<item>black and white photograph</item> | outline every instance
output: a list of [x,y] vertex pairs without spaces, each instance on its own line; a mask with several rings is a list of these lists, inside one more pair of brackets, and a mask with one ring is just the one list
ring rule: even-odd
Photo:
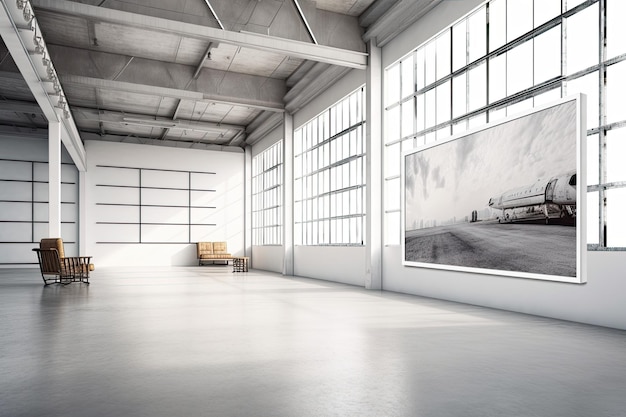
[[450,140],[410,151],[404,155],[404,216],[403,261],[405,265],[452,269],[521,277],[576,282],[583,282],[579,252],[583,230],[579,189],[584,186],[580,144],[582,97],[576,96],[520,116],[516,116]]

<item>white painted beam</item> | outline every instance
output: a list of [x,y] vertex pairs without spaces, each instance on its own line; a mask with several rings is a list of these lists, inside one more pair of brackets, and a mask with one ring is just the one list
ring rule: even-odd
[[367,30],[363,36],[363,41],[368,42],[375,39],[375,45],[379,47],[383,47],[395,37],[426,14],[444,0],[399,0],[377,20],[367,28]]
[[155,17],[142,15],[111,9],[93,6],[66,0],[33,0],[33,4],[38,8],[56,12],[78,16],[98,21],[105,21],[137,28],[177,34],[181,36],[209,41],[213,41],[276,53],[297,58],[318,61],[340,66],[365,70],[367,66],[367,54],[344,49],[312,44],[304,42],[247,32],[234,32]]
[[105,111],[79,107],[74,107],[75,114],[78,119],[83,118],[89,121],[130,125],[155,127],[155,128],[188,130],[200,132],[209,132],[233,130],[237,130],[241,131],[245,130],[245,126],[232,124],[176,119],[172,119],[164,117],[148,117],[144,115],[111,111]]
[[[60,122],[62,130],[66,133],[62,138],[65,147],[80,172],[86,170],[86,153],[82,142],[70,113],[68,117],[56,111],[59,103],[59,96],[51,95],[47,84],[52,84],[42,75],[42,71],[34,61],[42,58],[47,51],[44,46],[43,54],[30,52],[37,49],[34,43],[34,32],[29,28],[34,28],[41,34],[34,16],[28,25],[15,23],[14,16],[20,16],[22,11],[16,9],[16,3],[3,1],[0,6],[0,34],[23,78],[48,122]],[[26,41],[30,41],[33,45],[27,45]],[[47,68],[53,68],[51,63]],[[27,7],[26,3],[23,7]]]
[[59,77],[64,85],[71,85],[131,93],[141,94],[196,101],[204,101],[235,106],[242,106],[276,112],[284,112],[282,104],[271,105],[258,100],[250,99],[225,100],[222,96],[193,91],[150,85],[108,80],[97,78],[74,75],[63,75]]

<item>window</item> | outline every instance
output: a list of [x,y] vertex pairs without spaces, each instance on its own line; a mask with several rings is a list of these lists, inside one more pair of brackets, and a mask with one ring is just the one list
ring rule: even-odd
[[258,246],[263,245],[282,245],[282,223],[283,215],[282,211],[283,189],[283,163],[282,142],[281,140],[253,158],[252,167],[252,199],[253,231],[253,244]]
[[[623,39],[626,8],[622,0],[490,0],[444,29],[385,70],[385,90],[389,99],[385,103],[385,155],[384,160],[385,186],[385,227],[400,227],[400,196],[398,167],[401,161],[401,152],[396,144],[404,139],[402,147],[414,138],[415,146],[441,139],[559,98],[582,92],[587,95],[587,224],[588,246],[590,250],[626,249],[626,229],[620,213],[626,209],[626,172],[619,160],[626,148],[626,101],[624,93],[626,74],[626,49]],[[384,244],[400,244],[400,230],[386,231]],[[416,72],[403,67],[414,63]]]
[[[365,88],[361,87],[317,116],[294,132],[294,240],[297,245],[364,245],[365,197]],[[410,68],[391,75],[398,80],[406,76],[413,90],[413,57],[405,60]],[[403,117],[403,111],[409,111],[411,123],[414,119],[412,106],[408,106],[400,112],[394,112],[386,116],[396,119]],[[396,101],[401,92],[399,84],[397,93],[388,92],[387,100]],[[399,131],[393,135],[400,135]]]

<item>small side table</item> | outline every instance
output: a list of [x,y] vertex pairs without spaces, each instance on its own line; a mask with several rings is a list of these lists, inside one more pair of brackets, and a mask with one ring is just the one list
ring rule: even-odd
[[233,260],[233,272],[248,272],[248,269],[249,257],[234,257]]

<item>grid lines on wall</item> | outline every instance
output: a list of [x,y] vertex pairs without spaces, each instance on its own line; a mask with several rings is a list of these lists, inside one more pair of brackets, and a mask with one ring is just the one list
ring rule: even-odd
[[[2,248],[0,258],[0,265],[7,265],[34,264],[36,260],[31,250],[42,238],[48,237],[48,199],[49,195],[48,176],[48,163],[39,161],[12,159],[0,159],[0,244]],[[61,163],[61,231],[64,242],[68,247],[68,252],[72,250],[77,241],[78,233],[78,173],[73,163]]]
[[96,184],[97,191],[96,206],[97,243],[118,244],[156,244],[189,243],[206,240],[211,230],[217,225],[212,222],[213,214],[217,208],[214,204],[215,189],[212,180],[216,173],[212,172],[144,168],[104,165],[97,165],[98,176],[107,180]]
[[365,87],[361,87],[349,95],[294,131],[294,242],[298,245],[364,245],[365,236],[365,146]]
[[252,164],[252,209],[253,219],[252,228],[254,245],[282,245],[282,224],[283,176],[283,148],[281,140],[254,157]]
[[626,212],[626,168],[619,160],[626,150],[626,49],[625,37],[626,2],[619,0],[491,0],[484,3],[387,68],[385,72],[384,164],[385,188],[385,244],[400,243],[400,164],[402,151],[447,138],[473,128],[575,93],[584,93],[587,97],[587,119],[588,247],[593,250],[617,250],[626,248],[626,221],[621,213]]

